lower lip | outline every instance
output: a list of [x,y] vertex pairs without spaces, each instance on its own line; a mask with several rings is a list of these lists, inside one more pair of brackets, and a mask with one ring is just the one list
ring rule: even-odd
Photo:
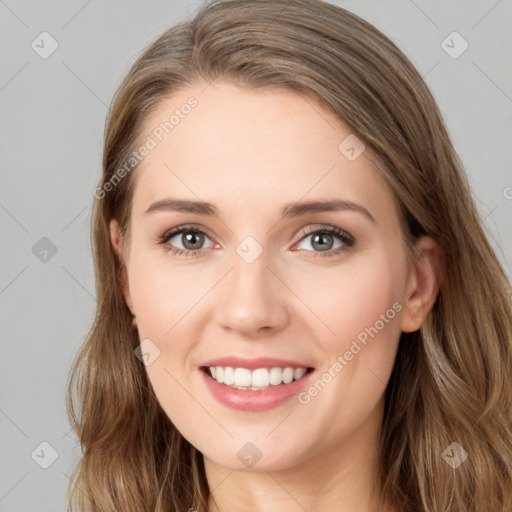
[[222,404],[231,408],[243,411],[264,411],[276,407],[300,392],[308,383],[314,370],[306,374],[300,379],[289,384],[284,384],[264,390],[259,390],[255,391],[236,389],[220,383],[211,377],[204,371],[200,370],[207,387],[215,399]]

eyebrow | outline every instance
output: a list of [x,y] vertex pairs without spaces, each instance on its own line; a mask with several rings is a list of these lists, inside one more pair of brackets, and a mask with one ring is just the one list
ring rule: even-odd
[[[288,218],[294,218],[313,213],[339,211],[353,211],[361,213],[368,218],[371,222],[376,223],[375,219],[367,209],[360,205],[351,201],[340,199],[325,200],[307,201],[288,204],[283,207],[281,211],[282,216]],[[195,214],[220,218],[219,211],[214,205],[208,202],[183,199],[166,198],[152,203],[144,213],[147,214],[157,211],[171,211]]]

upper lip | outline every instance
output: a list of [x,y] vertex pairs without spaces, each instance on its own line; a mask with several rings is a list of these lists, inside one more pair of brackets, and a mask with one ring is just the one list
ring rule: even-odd
[[249,358],[245,358],[233,356],[229,356],[210,360],[205,362],[204,362],[202,366],[207,367],[212,367],[216,366],[240,368],[244,368],[252,370],[260,368],[268,368],[277,367],[284,368],[289,367],[294,368],[313,368],[309,365],[294,361],[268,357]]

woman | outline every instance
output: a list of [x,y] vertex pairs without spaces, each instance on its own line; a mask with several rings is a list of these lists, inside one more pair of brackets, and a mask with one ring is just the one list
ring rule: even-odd
[[[188,511],[272,510],[401,511],[507,511],[512,507],[512,359],[510,285],[483,231],[460,161],[454,150],[435,101],[417,71],[389,39],[359,17],[319,0],[226,0],[207,4],[194,18],[167,31],[139,57],[116,93],[106,128],[103,177],[98,185],[92,226],[98,301],[97,315],[73,369],[68,391],[69,413],[84,451],[70,487],[68,510]],[[79,418],[71,399],[75,387],[81,410]]]

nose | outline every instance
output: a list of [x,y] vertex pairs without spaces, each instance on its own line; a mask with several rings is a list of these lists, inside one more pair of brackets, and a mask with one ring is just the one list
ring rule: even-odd
[[224,279],[218,291],[218,301],[216,307],[216,322],[225,330],[234,331],[241,335],[248,337],[272,330],[279,330],[285,327],[289,321],[289,313],[288,302],[291,294],[281,280],[276,277],[276,271],[268,266],[266,256],[263,254],[252,263],[248,263],[236,255],[233,260],[233,266]]

